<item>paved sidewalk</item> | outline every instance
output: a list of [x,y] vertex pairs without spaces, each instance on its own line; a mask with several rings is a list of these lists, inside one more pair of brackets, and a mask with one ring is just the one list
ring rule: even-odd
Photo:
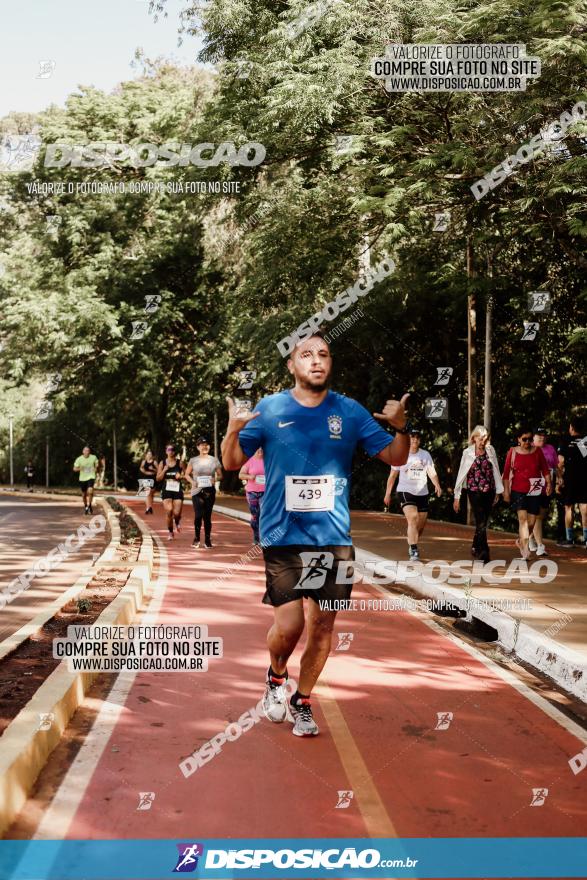
[[[563,624],[551,638],[567,648],[587,654],[587,552],[582,545],[572,548],[559,548],[553,541],[546,541],[548,556],[558,567],[558,573],[551,583],[533,584],[514,579],[511,585],[472,585],[472,596],[488,601],[492,599],[531,599],[531,610],[512,610],[508,612],[513,618],[522,620],[538,632],[543,633],[559,621]],[[398,514],[352,511],[351,516],[353,540],[356,547],[390,560],[407,560],[407,550],[404,516]],[[441,559],[452,560],[471,560],[470,550],[473,528],[469,526],[429,520],[419,546],[423,562]],[[507,564],[518,555],[514,534],[491,530],[488,535],[492,560],[503,559]],[[217,504],[243,512],[248,512],[246,500],[238,496],[220,495]],[[529,564],[537,559],[533,553]],[[566,623],[564,615],[573,619]]]

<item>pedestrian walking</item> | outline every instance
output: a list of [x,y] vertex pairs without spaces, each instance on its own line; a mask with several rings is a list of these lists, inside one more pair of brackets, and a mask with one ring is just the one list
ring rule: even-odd
[[487,536],[487,531],[492,511],[504,489],[496,452],[490,442],[490,433],[484,425],[476,425],[469,439],[469,444],[463,451],[455,485],[453,505],[455,512],[459,512],[461,495],[464,490],[473,512],[475,523],[475,530],[471,550],[473,558],[479,559],[486,563],[490,561],[490,554]]
[[552,493],[552,485],[550,471],[542,450],[533,447],[533,432],[525,428],[518,432],[518,445],[508,450],[503,474],[504,492],[504,500],[511,503],[511,508],[517,513],[519,534],[516,544],[520,551],[521,558],[527,559],[530,553],[529,546],[530,533],[534,527],[536,519],[540,512],[540,497],[544,487],[548,496]]

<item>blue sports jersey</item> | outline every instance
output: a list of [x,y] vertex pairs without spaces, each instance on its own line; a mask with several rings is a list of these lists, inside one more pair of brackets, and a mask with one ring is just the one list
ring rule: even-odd
[[[354,400],[330,391],[318,407],[306,407],[297,402],[289,389],[262,399],[254,409],[262,414],[240,431],[240,446],[249,458],[261,446],[264,451],[266,485],[260,520],[261,543],[280,546],[293,544],[316,546],[351,544],[349,501],[352,460],[357,445],[361,444],[369,456],[375,456],[391,443],[394,435],[384,430],[364,407]],[[332,509],[298,509],[305,505],[327,506]]]

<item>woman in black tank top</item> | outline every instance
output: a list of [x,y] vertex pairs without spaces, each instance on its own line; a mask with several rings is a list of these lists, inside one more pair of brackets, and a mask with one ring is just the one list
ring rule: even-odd
[[183,474],[183,466],[176,456],[175,447],[169,444],[166,448],[166,458],[159,463],[156,479],[163,482],[161,494],[166,515],[169,541],[174,538],[174,522],[177,532],[181,531],[181,516],[184,496],[182,484]]

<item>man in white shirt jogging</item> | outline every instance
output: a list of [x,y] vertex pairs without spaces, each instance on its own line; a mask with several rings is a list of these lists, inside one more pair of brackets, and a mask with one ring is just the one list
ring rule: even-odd
[[399,476],[397,491],[401,507],[407,522],[407,536],[410,560],[419,560],[418,541],[424,529],[428,514],[428,476],[435,487],[436,496],[440,496],[442,492],[432,458],[428,451],[420,449],[420,432],[415,430],[410,432],[410,452],[406,464],[398,467],[392,466],[388,478],[384,500],[386,507],[390,505],[391,494],[396,480]]

